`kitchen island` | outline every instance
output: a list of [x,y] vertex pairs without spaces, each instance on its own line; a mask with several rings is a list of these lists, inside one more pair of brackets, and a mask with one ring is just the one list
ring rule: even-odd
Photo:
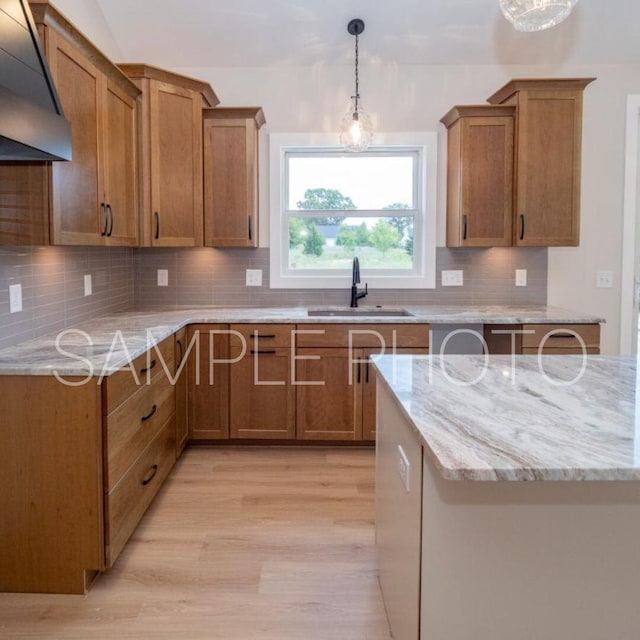
[[637,605],[640,568],[640,443],[637,418],[638,379],[637,360],[631,358],[560,356],[554,358],[458,356],[446,357],[388,356],[378,359],[378,428],[376,487],[376,532],[381,583],[394,640],[511,640],[515,638],[598,640],[636,638],[640,627],[640,610]]

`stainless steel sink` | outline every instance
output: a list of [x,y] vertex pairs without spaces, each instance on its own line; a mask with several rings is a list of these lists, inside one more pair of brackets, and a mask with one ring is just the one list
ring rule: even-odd
[[310,317],[411,317],[414,315],[404,309],[377,307],[365,307],[349,308],[351,307],[339,308],[333,307],[331,308],[319,308],[309,309],[306,314]]

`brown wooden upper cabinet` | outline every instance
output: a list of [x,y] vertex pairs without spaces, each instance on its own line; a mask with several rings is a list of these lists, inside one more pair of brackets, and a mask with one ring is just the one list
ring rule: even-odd
[[72,162],[15,164],[8,163],[0,165],[0,182],[2,186],[0,244],[114,245],[135,246],[138,242],[137,143],[137,102],[140,91],[131,81],[46,0],[31,0],[30,4],[53,78],[66,116],[72,124]]
[[515,107],[480,105],[476,106],[456,106],[440,120],[448,129],[447,203],[447,247],[508,246],[512,245],[514,136]]
[[120,68],[142,91],[141,172],[142,176],[141,185],[142,201],[140,221],[141,246],[176,247],[203,246],[202,108],[215,106],[219,101],[209,84],[144,64],[120,64]]
[[238,108],[222,108],[204,109],[204,209],[205,245],[213,247],[258,247],[258,141],[259,129],[265,122],[263,111],[260,107]]
[[513,79],[487,100],[492,104],[516,106],[514,205],[515,218],[514,246],[579,246],[580,224],[581,152],[583,91],[596,78],[572,78],[568,79]]

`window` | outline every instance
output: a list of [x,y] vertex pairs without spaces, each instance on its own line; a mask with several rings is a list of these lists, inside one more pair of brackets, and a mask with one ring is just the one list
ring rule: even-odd
[[360,261],[362,281],[379,288],[433,288],[435,284],[435,224],[436,134],[377,134],[378,144],[363,153],[346,153],[335,145],[335,136],[272,134],[270,139],[271,153],[271,288],[342,288],[350,285],[352,259],[357,255]]

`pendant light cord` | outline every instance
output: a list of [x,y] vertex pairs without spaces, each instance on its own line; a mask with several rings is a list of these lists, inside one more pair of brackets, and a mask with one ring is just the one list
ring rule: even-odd
[[359,37],[357,33],[355,36],[355,97],[354,95],[355,103],[355,113],[358,113],[359,91]]

